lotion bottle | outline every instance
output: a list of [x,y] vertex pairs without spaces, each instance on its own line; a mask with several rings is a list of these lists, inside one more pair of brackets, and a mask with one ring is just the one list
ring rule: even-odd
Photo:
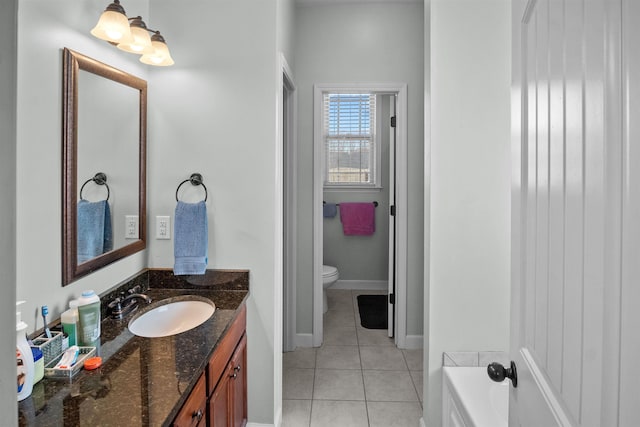
[[[21,312],[16,310],[16,326],[17,338],[16,347],[17,369],[17,400],[22,401],[31,395],[34,382],[34,376],[35,368],[33,356],[31,349],[26,339],[26,334],[27,324],[21,320]],[[16,302],[16,306],[24,303],[24,301]]]

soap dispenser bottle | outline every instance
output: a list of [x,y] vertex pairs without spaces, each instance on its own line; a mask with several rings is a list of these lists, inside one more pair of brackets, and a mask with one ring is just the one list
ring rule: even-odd
[[[17,340],[16,347],[17,369],[17,400],[22,401],[31,395],[34,381],[34,375],[35,369],[32,351],[26,339],[26,334],[27,324],[21,320],[21,312],[16,310],[16,326]],[[16,303],[16,307],[25,302],[21,301]]]
[[61,314],[61,321],[64,333],[68,335],[69,346],[78,345],[78,325],[79,321],[78,306],[78,300],[71,300],[69,303],[69,309]]

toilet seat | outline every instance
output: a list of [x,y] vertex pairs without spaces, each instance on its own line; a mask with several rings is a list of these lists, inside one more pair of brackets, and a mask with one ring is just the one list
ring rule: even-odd
[[323,265],[323,269],[322,273],[323,279],[329,278],[333,276],[338,275],[338,271],[336,267],[331,266]]

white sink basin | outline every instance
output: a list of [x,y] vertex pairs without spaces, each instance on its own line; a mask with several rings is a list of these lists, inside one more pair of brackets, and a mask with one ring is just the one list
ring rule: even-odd
[[135,335],[148,338],[169,336],[181,333],[194,328],[205,322],[211,317],[215,310],[215,304],[206,298],[189,295],[162,300],[154,304],[144,311],[132,318],[128,325],[129,330]]

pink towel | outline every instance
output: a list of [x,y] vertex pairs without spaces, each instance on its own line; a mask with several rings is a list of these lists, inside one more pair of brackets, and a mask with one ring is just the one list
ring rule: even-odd
[[375,206],[372,202],[362,203],[344,203],[340,202],[340,217],[343,227],[343,231],[344,235],[372,235],[375,231]]

